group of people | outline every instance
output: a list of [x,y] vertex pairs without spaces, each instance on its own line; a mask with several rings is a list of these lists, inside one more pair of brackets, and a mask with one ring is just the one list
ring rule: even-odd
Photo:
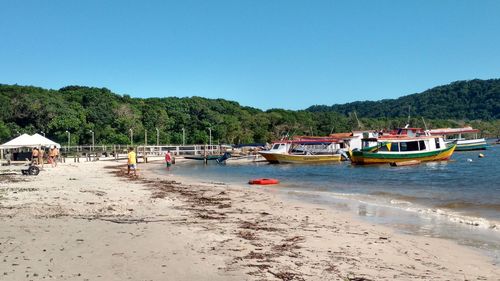
[[[130,175],[130,172],[133,171],[133,175],[137,177],[137,156],[135,152],[133,147],[129,147],[128,152],[127,171],[127,175]],[[168,150],[165,156],[165,159],[167,170],[170,170],[171,165],[173,164],[175,160],[171,154],[170,150]]]
[[35,165],[39,165],[44,166],[45,161],[50,164],[51,164],[52,167],[56,167],[59,160],[60,155],[60,151],[59,150],[56,146],[53,146],[49,148],[47,152],[42,147],[38,148],[39,147],[34,147],[32,150],[32,163]]

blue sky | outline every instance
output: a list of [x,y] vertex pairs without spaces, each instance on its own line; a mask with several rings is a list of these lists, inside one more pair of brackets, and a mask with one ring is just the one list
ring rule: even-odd
[[399,97],[458,80],[500,78],[500,1],[423,1],[380,0],[374,1],[276,1],[272,0],[182,1],[107,1],[97,0],[75,1],[5,1],[0,1],[0,83],[38,86],[56,89],[68,85],[106,87],[119,94],[137,97],[198,96],[235,100],[244,105],[265,109],[272,108],[302,109],[314,104],[329,104]]

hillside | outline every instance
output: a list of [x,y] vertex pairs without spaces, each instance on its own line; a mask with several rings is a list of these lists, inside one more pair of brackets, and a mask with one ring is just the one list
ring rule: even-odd
[[400,117],[408,115],[408,106],[411,106],[411,115],[420,116],[427,118],[465,120],[493,120],[500,119],[500,79],[480,80],[459,81],[446,85],[433,88],[420,93],[404,96],[397,99],[389,99],[377,101],[360,101],[344,104],[339,104],[330,106],[320,105],[310,106],[306,111],[313,112],[337,112],[344,115],[356,111],[359,116],[370,118],[385,117]]
[[[500,80],[475,80],[454,83],[429,90],[423,93],[408,96],[393,100],[385,100],[377,102],[357,102],[343,105],[325,106],[315,106],[305,110],[296,111],[279,109],[264,111],[254,108],[242,106],[233,101],[197,97],[185,98],[169,97],[144,99],[118,95],[105,88],[70,86],[55,90],[30,86],[8,85],[0,84],[0,144],[21,133],[30,133],[43,132],[50,138],[65,144],[67,140],[67,131],[71,132],[71,145],[91,144],[91,129],[95,134],[96,144],[127,144],[130,140],[130,132],[133,131],[134,144],[143,144],[145,133],[148,133],[148,144],[155,144],[158,129],[160,143],[182,143],[183,129],[185,130],[186,143],[209,143],[209,127],[211,130],[213,143],[229,143],[233,144],[271,141],[284,135],[324,135],[334,132],[345,132],[355,129],[372,129],[393,128],[405,125],[408,105],[412,105],[412,126],[423,126],[420,116],[425,116],[428,127],[459,126],[464,125],[463,119],[485,119],[468,123],[482,130],[485,134],[495,136],[500,133]],[[349,113],[356,110],[362,125]]]

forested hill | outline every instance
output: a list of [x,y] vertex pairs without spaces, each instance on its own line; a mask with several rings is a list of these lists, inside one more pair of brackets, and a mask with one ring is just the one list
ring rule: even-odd
[[481,80],[459,81],[446,85],[433,88],[417,94],[408,95],[395,99],[388,99],[377,101],[361,101],[344,104],[338,104],[330,106],[320,105],[310,106],[306,111],[313,112],[337,112],[341,114],[348,114],[355,111],[358,116],[371,118],[384,117],[398,117],[408,115],[408,107],[411,106],[411,115],[421,116],[427,118],[467,120],[491,120],[500,119],[500,79]]
[[[411,126],[424,127],[421,116],[427,117],[425,121],[430,128],[449,126],[471,125],[480,129],[486,134],[494,136],[500,134],[499,98],[500,94],[499,80],[459,82],[433,89],[421,94],[404,97],[399,99],[376,102],[362,102],[330,107],[320,106],[298,111],[275,109],[265,111],[240,105],[236,102],[220,99],[208,99],[199,97],[183,98],[172,97],[160,98],[133,98],[127,95],[118,95],[105,88],[70,86],[55,90],[30,86],[8,85],[0,84],[0,144],[22,133],[44,133],[48,137],[63,144],[67,142],[67,130],[71,135],[71,145],[90,144],[94,131],[96,144],[129,144],[130,132],[133,132],[134,144],[143,144],[146,132],[148,136],[148,144],[155,144],[158,129],[161,144],[181,143],[184,129],[187,144],[209,142],[209,134],[211,130],[213,143],[226,143],[233,144],[272,141],[284,135],[326,135],[333,132],[346,132],[356,129],[373,129],[394,128],[406,125],[408,104],[412,104],[412,115]],[[463,118],[472,119],[490,119],[486,122],[481,120],[464,123]],[[355,110],[358,112],[359,121],[350,113]]]

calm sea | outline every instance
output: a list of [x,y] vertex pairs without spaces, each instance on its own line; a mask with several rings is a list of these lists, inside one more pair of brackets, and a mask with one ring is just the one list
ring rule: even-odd
[[[200,179],[206,181],[246,184],[251,178],[278,178],[282,183],[272,187],[257,187],[249,186],[249,188],[269,188],[278,191],[291,198],[342,209],[351,212],[365,220],[389,226],[405,233],[452,239],[462,244],[472,246],[483,250],[499,262],[500,250],[500,145],[489,147],[487,151],[455,152],[450,161],[427,163],[415,166],[401,167],[392,167],[388,165],[353,166],[348,162],[320,165],[272,165],[264,163],[218,165],[214,162],[204,166],[200,160],[175,166],[168,172]],[[483,153],[486,157],[478,158],[479,153]],[[159,173],[168,173],[163,168]]]

